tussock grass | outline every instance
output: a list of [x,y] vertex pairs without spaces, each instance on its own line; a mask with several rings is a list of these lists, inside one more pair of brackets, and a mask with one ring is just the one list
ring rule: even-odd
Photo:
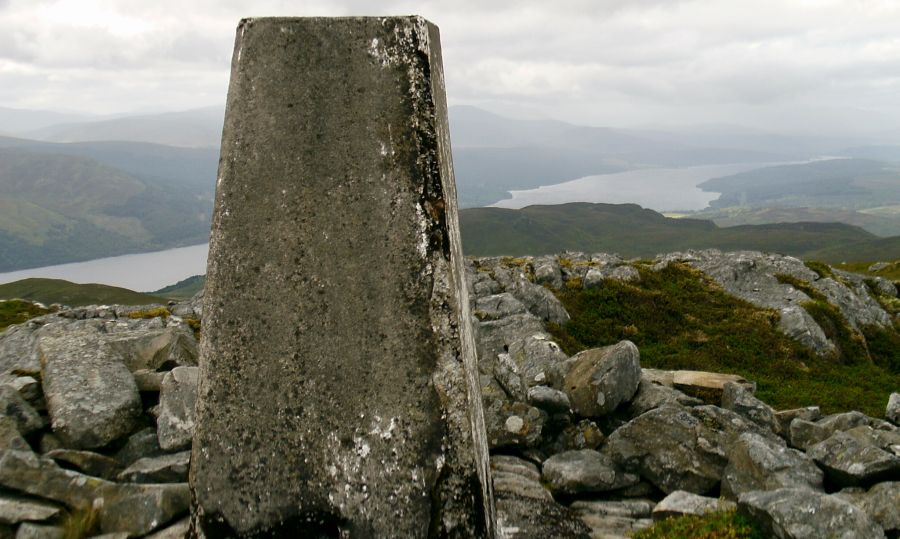
[[752,521],[741,515],[737,514],[736,510],[710,513],[701,517],[691,515],[671,518],[658,522],[649,528],[639,531],[631,536],[635,539],[765,539],[765,535]]

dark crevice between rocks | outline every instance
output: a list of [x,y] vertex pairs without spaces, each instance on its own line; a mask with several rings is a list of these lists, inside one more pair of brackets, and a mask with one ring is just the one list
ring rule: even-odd
[[197,537],[202,536],[212,539],[229,539],[233,538],[248,539],[296,539],[300,538],[317,539],[337,539],[342,537],[342,531],[347,525],[347,521],[335,513],[324,511],[308,511],[282,520],[278,525],[261,530],[255,530],[245,533],[239,533],[231,527],[223,517],[217,513],[205,514],[199,519],[200,535],[193,527],[187,537]]

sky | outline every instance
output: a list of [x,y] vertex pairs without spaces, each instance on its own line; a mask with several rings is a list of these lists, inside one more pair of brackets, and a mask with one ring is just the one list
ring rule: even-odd
[[96,114],[185,109],[224,104],[236,23],[243,17],[420,14],[440,26],[449,103],[478,106],[511,116],[553,118],[584,124],[627,127],[740,125],[763,131],[858,134],[900,133],[900,0],[513,0],[396,1],[318,0],[0,0],[0,107],[75,111]]

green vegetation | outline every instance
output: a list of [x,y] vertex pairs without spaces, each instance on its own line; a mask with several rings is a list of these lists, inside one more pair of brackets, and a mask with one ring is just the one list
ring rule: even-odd
[[633,539],[765,539],[765,535],[753,522],[742,515],[737,514],[736,510],[708,513],[701,517],[689,515],[671,518],[658,522],[649,528],[639,531],[632,535]]
[[824,328],[836,341],[839,351],[831,357],[819,357],[777,330],[779,316],[776,311],[758,308],[726,293],[701,273],[685,265],[672,264],[657,273],[639,264],[640,282],[632,283],[605,281],[602,287],[587,290],[569,289],[555,291],[572,317],[565,326],[551,326],[550,331],[566,352],[572,354],[584,349],[612,344],[624,339],[632,340],[640,349],[642,366],[655,368],[702,370],[738,374],[758,383],[757,396],[779,409],[819,404],[826,413],[856,409],[876,417],[882,416],[889,394],[900,386],[900,370],[896,369],[896,351],[883,355],[897,336],[893,331],[873,336],[868,352],[858,335],[852,332],[837,310],[815,298],[811,303],[812,315],[830,327]]
[[183,280],[150,293],[154,295],[168,298],[174,300],[186,300],[190,299],[198,292],[203,289],[205,282],[205,275],[195,275]]
[[31,278],[0,285],[0,298],[17,298],[40,302],[47,305],[57,303],[69,306],[78,306],[102,304],[143,305],[167,302],[164,298],[136,292],[128,289],[98,284],[78,284],[58,279]]
[[50,310],[39,306],[29,301],[17,300],[0,300],[0,331],[5,330],[8,326],[22,323],[32,318],[53,312]]
[[87,508],[75,509],[66,515],[63,521],[63,539],[82,539],[95,536],[101,534],[100,523],[100,516],[99,511],[92,507]]
[[552,206],[531,206],[518,210],[498,208],[473,208],[460,211],[460,223],[464,250],[467,255],[478,256],[508,255],[512,256],[552,254],[565,250],[592,252],[615,252],[627,257],[652,257],[659,253],[690,249],[716,248],[724,250],[755,250],[784,253],[799,257],[830,261],[869,260],[880,257],[900,258],[900,237],[879,238],[857,227],[838,223],[791,223],[739,226],[720,228],[710,221],[689,218],[673,219],[633,204],[606,204],[572,203]]
[[895,260],[890,262],[886,262],[887,266],[876,271],[872,271],[869,269],[875,262],[871,261],[849,262],[842,262],[834,265],[838,268],[847,271],[866,275],[882,277],[894,281],[900,281],[900,260]]
[[739,206],[722,208],[709,208],[682,216],[698,219],[708,219],[723,227],[780,223],[814,222],[819,223],[834,222],[857,226],[873,234],[883,237],[900,235],[900,218],[895,214],[890,214],[873,209],[854,211],[841,208],[779,207],[754,207]]
[[159,307],[150,309],[133,311],[128,314],[128,318],[133,319],[147,319],[159,317],[166,318],[171,314],[166,307]]

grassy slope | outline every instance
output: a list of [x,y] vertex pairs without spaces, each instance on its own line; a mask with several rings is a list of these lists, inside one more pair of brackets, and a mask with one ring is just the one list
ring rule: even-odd
[[55,279],[31,278],[0,285],[0,298],[12,299],[17,298],[40,302],[47,305],[55,303],[59,303],[70,306],[77,306],[103,304],[142,305],[166,302],[165,298],[137,292],[128,289],[99,284],[78,284],[63,280]]
[[563,327],[552,327],[551,331],[564,350],[571,354],[583,349],[611,344],[629,338],[640,348],[642,366],[657,368],[703,370],[738,374],[758,382],[758,396],[778,409],[819,404],[826,413],[855,409],[876,417],[882,417],[890,393],[900,386],[899,349],[892,346],[890,338],[874,341],[882,336],[873,335],[869,348],[875,362],[848,352],[858,349],[848,343],[841,347],[849,353],[843,356],[820,358],[776,330],[778,315],[775,311],[760,309],[727,294],[697,271],[685,266],[672,266],[659,272],[640,267],[641,283],[631,284],[609,281],[601,287],[589,290],[564,290],[557,293],[573,319]]
[[4,330],[10,325],[22,323],[31,318],[52,312],[50,310],[39,307],[29,301],[15,300],[4,301],[0,299],[0,331]]
[[837,222],[859,227],[873,234],[884,237],[900,235],[900,218],[872,214],[835,208],[771,208],[730,207],[718,209],[711,209],[689,214],[692,218],[713,220],[718,226],[723,227],[777,223],[816,222]]
[[[749,249],[784,253],[804,257],[812,253],[826,260],[868,260],[889,255],[896,248],[895,257],[900,257],[900,244],[885,251],[883,245],[887,241],[855,227],[837,223],[792,223],[740,226],[720,228],[710,221],[691,219],[672,219],[632,204],[605,204],[574,203],[560,205],[532,206],[518,210],[494,208],[474,208],[459,211],[464,252],[472,256],[546,254],[569,250],[592,252],[617,252],[627,257],[647,257],[661,253],[692,248],[717,248],[725,250]],[[871,245],[877,245],[882,254],[872,257]]]
[[205,286],[205,275],[195,275],[183,280],[150,293],[150,294],[176,300],[186,300],[191,298]]

